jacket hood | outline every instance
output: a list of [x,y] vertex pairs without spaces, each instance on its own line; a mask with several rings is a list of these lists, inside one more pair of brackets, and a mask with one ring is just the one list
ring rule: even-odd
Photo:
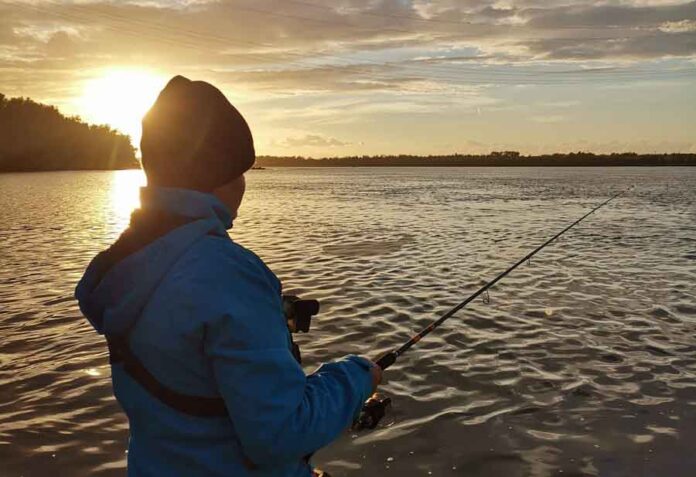
[[83,313],[98,333],[107,335],[126,333],[135,322],[157,287],[177,260],[198,240],[209,234],[227,237],[226,230],[232,227],[232,216],[228,208],[214,195],[191,190],[159,187],[146,187],[141,189],[141,208],[133,213],[129,227],[110,248],[98,254],[91,262],[75,290],[75,296]]

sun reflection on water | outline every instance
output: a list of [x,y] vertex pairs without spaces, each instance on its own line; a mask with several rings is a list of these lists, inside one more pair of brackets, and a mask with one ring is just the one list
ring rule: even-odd
[[119,231],[124,229],[128,224],[131,212],[140,206],[140,197],[139,192],[140,188],[146,184],[146,179],[142,170],[125,170],[123,171],[115,171],[112,176],[110,196],[111,212],[113,219],[114,228]]

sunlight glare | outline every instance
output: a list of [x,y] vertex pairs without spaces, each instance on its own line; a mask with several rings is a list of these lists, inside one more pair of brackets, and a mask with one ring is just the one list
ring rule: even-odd
[[115,231],[119,232],[126,228],[130,219],[130,215],[135,209],[140,207],[140,188],[146,185],[146,179],[143,171],[138,170],[113,171],[110,195],[110,200],[113,217],[112,221]]
[[134,146],[138,147],[141,134],[141,119],[154,102],[159,92],[166,83],[166,77],[147,70],[131,69],[110,69],[85,83],[82,96],[79,101],[81,116],[90,123],[106,124],[122,132],[131,136]]

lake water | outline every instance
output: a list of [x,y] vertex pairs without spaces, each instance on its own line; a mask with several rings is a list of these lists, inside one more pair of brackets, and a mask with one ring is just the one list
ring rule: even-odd
[[[310,335],[300,337],[308,373],[322,361],[357,352],[373,357],[395,346],[594,205],[633,184],[635,188],[594,215],[492,289],[489,304],[477,301],[415,347],[387,372],[384,391],[394,399],[393,413],[376,431],[347,435],[315,456],[315,462],[336,476],[641,476],[693,477],[696,459],[696,168],[405,168],[287,169],[250,171],[247,200],[230,235],[259,254],[280,277],[288,290],[321,300],[323,307]],[[112,396],[105,344],[82,318],[71,294],[89,259],[114,240],[127,223],[144,179],[139,172],[72,172],[0,175],[0,476],[124,475],[127,422]]]

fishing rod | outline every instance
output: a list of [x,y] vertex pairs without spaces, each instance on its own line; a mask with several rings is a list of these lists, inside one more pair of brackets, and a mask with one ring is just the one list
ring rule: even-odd
[[[633,187],[629,187],[623,191],[614,195],[595,207],[519,260],[514,264],[487,283],[467,298],[448,311],[438,319],[413,336],[401,346],[388,352],[377,359],[375,363],[384,371],[394,364],[398,358],[413,346],[474,300],[485,293],[497,283],[521,265],[529,260],[535,255],[582,221],[590,215],[614,200],[623,195]],[[387,407],[392,403],[389,398],[373,397],[366,402],[360,415],[354,427],[358,429],[374,428],[385,413]]]

